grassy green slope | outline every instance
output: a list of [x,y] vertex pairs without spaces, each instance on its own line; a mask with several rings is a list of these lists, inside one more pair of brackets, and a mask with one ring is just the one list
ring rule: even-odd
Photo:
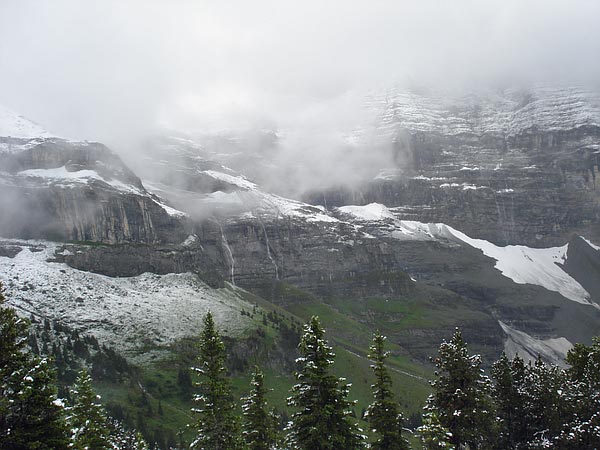
[[[357,401],[355,412],[358,418],[371,400],[372,373],[367,355],[374,328],[368,323],[360,322],[353,317],[354,311],[318,301],[307,294],[284,285],[282,289],[294,289],[296,297],[302,294],[302,301],[291,302],[284,308],[244,291],[237,292],[257,307],[243,313],[252,315],[254,326],[243,336],[233,339],[226,338],[234,395],[237,400],[248,393],[251,369],[255,363],[265,370],[267,386],[272,390],[269,395],[270,404],[287,418],[291,413],[286,406],[286,399],[294,382],[293,365],[301,324],[314,314],[319,315],[327,331],[327,337],[337,353],[334,372],[352,383],[350,398]],[[193,405],[190,399],[194,388],[182,383],[181,376],[194,363],[196,338],[189,338],[169,347],[162,358],[140,367],[139,376],[124,383],[117,384],[104,381],[97,383],[97,389],[101,393],[110,412],[142,430],[150,440],[191,440],[193,431],[185,427],[195,419],[189,410]],[[432,374],[430,368],[413,360],[397,345],[391,342],[389,348],[392,352],[389,364],[397,396],[406,417],[418,417],[429,391],[428,380]],[[421,313],[409,303],[401,310],[407,313],[407,321]],[[376,299],[366,305],[369,310],[387,311]]]

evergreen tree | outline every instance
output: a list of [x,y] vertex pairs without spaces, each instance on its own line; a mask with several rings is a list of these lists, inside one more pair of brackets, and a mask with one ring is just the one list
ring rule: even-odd
[[108,431],[109,427],[108,421],[102,406],[98,403],[99,397],[93,391],[91,378],[87,372],[83,369],[77,379],[72,394],[74,401],[74,405],[70,408],[68,421],[72,431],[72,448],[79,450],[103,450],[112,448]]
[[452,435],[447,428],[446,428],[441,424],[437,415],[434,411],[424,413],[423,418],[423,424],[416,430],[420,435],[424,450],[451,450],[455,448],[450,442]]
[[136,431],[126,430],[121,422],[112,419],[109,423],[109,427],[110,441],[113,449],[118,450],[149,450],[149,447],[143,438],[140,432]]
[[402,437],[402,415],[396,402],[392,390],[392,382],[391,377],[385,364],[385,360],[389,356],[389,352],[384,350],[385,337],[379,333],[376,333],[373,338],[373,342],[370,348],[370,354],[367,356],[374,362],[371,366],[375,375],[375,384],[372,385],[374,401],[368,408],[366,412],[366,419],[369,423],[372,430],[377,436],[376,441],[372,443],[370,448],[377,450],[404,450],[409,448],[408,442]]
[[450,442],[454,447],[467,446],[471,449],[483,449],[492,448],[492,444],[496,442],[496,434],[490,394],[490,383],[488,378],[484,376],[481,367],[481,360],[479,356],[470,356],[460,330],[457,329],[449,343],[445,341],[441,344],[438,357],[434,361],[438,369],[436,372],[437,378],[432,384],[434,391],[427,401],[426,412],[435,413],[443,427],[451,433]]
[[192,369],[200,376],[200,380],[197,384],[200,393],[193,398],[201,407],[191,410],[199,415],[196,427],[198,434],[191,447],[195,449],[212,450],[234,450],[240,447],[239,423],[235,413],[235,407],[229,381],[226,376],[225,361],[225,347],[222,340],[215,327],[212,315],[209,311],[204,319],[204,326],[199,347],[198,367]]
[[68,448],[68,440],[64,420],[62,403],[56,398],[55,371],[49,365],[47,360],[28,353],[25,348],[28,337],[28,323],[18,317],[13,309],[5,306],[5,299],[2,294],[2,287],[0,283],[0,450],[19,449],[59,450]]
[[8,429],[9,397],[9,387],[7,384],[11,374],[25,366],[27,360],[25,349],[27,341],[25,337],[28,333],[28,324],[25,320],[18,317],[12,308],[5,306],[5,300],[2,290],[2,286],[0,283],[0,374],[2,385],[2,394],[0,397],[0,424],[4,433]]
[[566,417],[567,404],[564,391],[565,383],[564,373],[558,366],[545,364],[539,355],[534,364],[528,364],[526,372],[525,395],[525,407],[523,411],[527,425],[529,447],[542,448],[552,442],[560,433],[563,421]]
[[68,448],[68,438],[64,418],[64,409],[62,403],[56,398],[55,371],[49,364],[47,360],[36,357],[27,358],[26,364],[14,372],[8,381],[9,392],[7,396],[10,402],[8,418],[8,430],[6,440],[2,439],[2,448],[48,450],[64,449]]
[[324,331],[318,318],[314,315],[305,326],[299,346],[301,357],[296,360],[300,367],[296,375],[298,383],[292,389],[292,394],[288,400],[288,405],[298,409],[293,415],[287,429],[289,446],[294,449],[307,450],[336,450],[341,449],[350,450],[364,448],[364,438],[360,433],[360,429],[350,419],[352,403],[347,400],[349,386],[344,379],[339,379],[329,372],[334,362],[335,354],[324,338]]
[[498,449],[512,449],[525,444],[528,438],[528,429],[527,418],[524,413],[525,403],[525,385],[526,367],[524,361],[517,355],[511,362],[503,351],[499,360],[493,364],[491,373],[494,380],[493,395],[499,421],[499,436],[497,445]]
[[600,337],[595,337],[591,346],[576,344],[573,349],[568,352],[566,361],[571,367],[566,371],[568,378],[566,392],[568,402],[572,407],[571,419],[565,423],[565,427],[557,440],[557,447],[570,450],[589,448],[600,448]]
[[242,406],[243,414],[243,434],[248,450],[268,450],[273,448],[276,440],[276,436],[275,425],[277,420],[267,409],[266,395],[267,390],[264,386],[264,375],[257,366],[253,373],[251,382],[252,388],[250,395],[245,400]]

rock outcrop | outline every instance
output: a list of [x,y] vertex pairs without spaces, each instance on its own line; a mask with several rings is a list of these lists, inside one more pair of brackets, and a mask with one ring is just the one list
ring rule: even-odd
[[600,95],[581,88],[567,88],[539,85],[526,90],[506,90],[453,97],[434,92],[413,92],[395,89],[372,99],[370,105],[378,117],[373,129],[358,130],[353,140],[365,144],[386,142],[391,146],[397,166],[385,168],[374,180],[352,189],[334,187],[326,191],[306,194],[305,201],[336,206],[376,202],[400,209],[405,219],[446,223],[471,235],[501,244],[521,244],[538,247],[563,244],[574,234],[584,234],[597,240],[600,236],[600,188],[597,181],[600,165]]
[[187,236],[186,231],[185,215],[167,206],[157,197],[147,192],[138,177],[124,165],[119,157],[101,143],[73,142],[56,138],[37,138],[29,139],[0,137],[0,209],[11,212],[0,217],[0,236],[9,237],[112,243],[136,242],[141,243],[181,242]]
[[[530,342],[588,342],[600,327],[600,312],[596,306],[600,270],[594,245],[574,236],[567,249],[564,245],[575,233],[600,243],[600,197],[597,185],[600,127],[595,97],[578,90],[538,89],[528,93],[508,92],[489,97],[462,98],[450,103],[431,94],[394,93],[373,106],[382,110],[378,124],[366,140],[390,142],[397,164],[362,186],[307,194],[308,204],[266,191],[190,140],[164,139],[149,147],[148,161],[141,173],[144,183],[101,144],[75,143],[55,138],[5,138],[0,141],[0,184],[2,208],[14,213],[0,217],[0,235],[87,242],[65,244],[53,257],[76,269],[115,277],[192,272],[214,288],[233,284],[299,315],[326,313],[340,340],[351,344],[363,339],[344,320],[372,329],[379,328],[410,355],[424,361],[458,325],[476,350],[495,359],[512,332],[511,345]],[[548,247],[550,269],[542,274],[552,279],[559,265],[565,269],[559,274],[576,294],[543,280],[514,277],[498,269],[498,260],[485,247],[525,243],[527,251]],[[345,205],[363,205],[374,202],[382,204],[366,217],[354,217]],[[13,251],[9,244],[2,251],[10,256]],[[168,206],[161,198],[168,199],[179,211]],[[256,171],[269,164],[255,164]],[[359,131],[355,141],[367,135]]]

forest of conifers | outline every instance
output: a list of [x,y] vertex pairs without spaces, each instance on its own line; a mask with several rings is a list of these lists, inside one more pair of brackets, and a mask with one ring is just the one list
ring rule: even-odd
[[[196,362],[191,370],[195,406],[192,410],[194,420],[189,424],[194,436],[192,442],[167,443],[170,449],[243,450],[296,449],[308,450],[371,449],[408,449],[417,445],[426,449],[589,449],[600,448],[600,339],[594,339],[591,346],[576,344],[566,357],[566,368],[546,363],[540,358],[530,363],[516,355],[512,360],[504,354],[484,372],[480,356],[470,355],[460,330],[440,345],[438,356],[433,359],[436,369],[432,390],[422,415],[422,425],[414,430],[407,428],[395,394],[403,386],[393,386],[386,360],[385,337],[376,332],[368,355],[372,363],[372,402],[360,419],[368,426],[361,429],[349,398],[350,382],[331,373],[336,357],[318,317],[314,316],[304,325],[298,348],[296,382],[287,401],[291,414],[285,424],[266,401],[269,381],[257,366],[246,396],[241,399],[241,414],[234,398],[225,362],[226,348],[210,313],[204,318]],[[59,398],[54,361],[28,346],[29,324],[7,305],[0,291],[0,449],[82,449],[140,449],[159,448],[152,439],[107,414],[94,391],[91,377],[85,369],[81,371],[65,399]]]

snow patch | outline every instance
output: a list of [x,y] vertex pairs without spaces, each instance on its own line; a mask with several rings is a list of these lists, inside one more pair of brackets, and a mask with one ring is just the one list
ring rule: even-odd
[[184,246],[190,246],[197,242],[198,240],[198,239],[197,235],[193,234],[195,235],[190,235],[183,241],[181,245]]
[[45,138],[54,137],[51,133],[46,130],[41,126],[30,120],[0,105],[0,136],[4,137],[25,138],[34,138],[41,137]]
[[207,170],[200,172],[210,176],[213,178],[220,180],[247,190],[253,190],[257,189],[257,185],[249,180],[242,176],[236,176],[212,170]]
[[368,221],[377,226],[377,230],[382,234],[401,240],[442,240],[465,243],[480,250],[487,256],[496,260],[495,268],[508,278],[519,284],[530,284],[540,286],[551,291],[557,292],[567,299],[580,303],[590,305],[600,310],[600,305],[592,302],[590,295],[583,286],[562,269],[561,265],[566,261],[568,246],[540,249],[517,245],[512,245],[501,247],[485,240],[471,238],[465,234],[442,223],[430,224],[413,221],[399,220],[385,205],[371,204],[364,206],[344,206],[337,210],[350,215],[360,223]]
[[565,263],[567,256],[568,244],[561,247],[544,248],[540,249],[519,245],[512,245],[501,247],[483,239],[474,239],[461,232],[444,225],[450,233],[462,241],[480,250],[487,256],[496,260],[495,268],[501,271],[503,275],[511,279],[518,284],[531,284],[541,286],[549,290],[557,292],[566,298],[580,303],[593,305],[600,309],[598,305],[591,301],[589,293],[580,284],[561,268],[560,264]]
[[239,210],[239,217],[256,217],[267,216],[296,218],[308,222],[319,222],[336,223],[340,221],[329,214],[325,208],[289,199],[273,194],[261,191],[259,186],[242,176],[237,176],[212,170],[208,170],[200,172],[239,188],[241,190],[228,193],[217,191],[195,199],[196,205],[200,206],[205,205],[210,208],[214,208],[220,205]]
[[167,214],[173,217],[179,217],[177,218],[187,217],[187,214],[174,208],[167,205],[155,199],[152,199],[155,203],[161,207]]
[[385,205],[377,203],[373,203],[363,206],[357,206],[351,205],[338,208],[338,210],[342,212],[363,220],[382,220],[389,219],[393,220],[396,218],[393,214]]
[[160,275],[145,273],[135,277],[115,278],[77,270],[65,264],[51,261],[60,244],[41,241],[6,240],[2,243],[21,246],[25,249],[13,258],[0,257],[0,280],[5,287],[7,300],[24,316],[35,315],[66,322],[79,331],[95,335],[103,342],[134,357],[144,347],[143,341],[149,339],[157,346],[163,347],[178,339],[196,334],[201,327],[202,318],[209,309],[213,313],[221,331],[229,335],[238,335],[248,328],[252,319],[240,314],[241,308],[250,309],[251,305],[241,299],[239,292],[230,288],[214,289],[202,282],[195,274],[189,273]]
[[589,240],[585,238],[581,237],[589,246],[596,250],[600,251],[600,246],[598,246],[594,244]]

